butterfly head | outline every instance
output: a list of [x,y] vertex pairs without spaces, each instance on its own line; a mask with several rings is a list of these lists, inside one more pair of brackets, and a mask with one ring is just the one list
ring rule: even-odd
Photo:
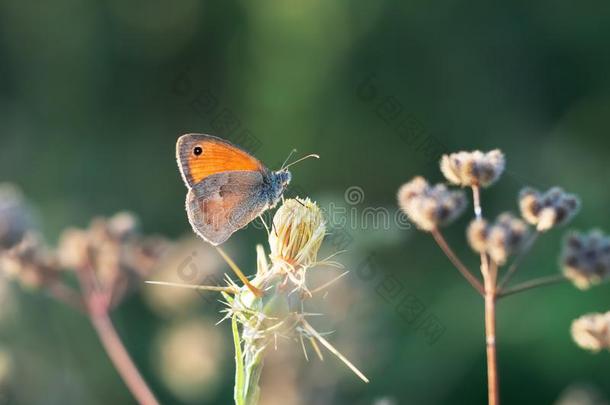
[[279,200],[288,186],[291,180],[291,173],[286,169],[282,169],[271,174],[270,179],[270,195],[271,205],[275,205]]

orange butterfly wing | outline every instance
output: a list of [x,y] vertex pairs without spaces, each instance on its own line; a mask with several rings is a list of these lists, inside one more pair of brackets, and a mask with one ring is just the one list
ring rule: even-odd
[[227,141],[213,136],[202,134],[187,134],[180,137],[177,142],[177,158],[181,173],[184,180],[189,188],[211,175],[229,171],[265,171],[266,169],[261,162],[245,151]]

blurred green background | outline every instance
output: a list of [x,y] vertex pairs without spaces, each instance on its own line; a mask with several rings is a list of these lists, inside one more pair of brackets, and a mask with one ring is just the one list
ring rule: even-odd
[[[293,167],[294,188],[325,205],[333,204],[361,212],[367,207],[385,207],[394,213],[396,188],[417,174],[442,182],[437,163],[441,153],[459,150],[501,148],[507,155],[508,171],[498,184],[483,194],[485,212],[491,217],[506,209],[516,211],[516,194],[525,184],[543,188],[558,185],[581,196],[584,209],[569,227],[610,229],[609,155],[610,149],[610,2],[532,2],[319,1],[109,1],[59,0],[44,2],[0,1],[0,181],[17,184],[33,204],[45,236],[53,244],[66,226],[85,226],[92,217],[129,209],[139,215],[145,231],[176,239],[192,235],[184,211],[185,190],[175,165],[175,138],[186,132],[214,133],[245,145],[271,168],[278,168],[292,148],[322,156]],[[429,236],[411,229],[374,230],[357,224],[350,231],[345,253],[339,258],[352,272],[321,304],[330,315],[319,322],[320,329],[336,331],[330,339],[370,376],[371,384],[363,384],[334,358],[305,362],[296,343],[286,341],[287,353],[269,361],[263,380],[263,403],[328,404],[485,404],[486,390],[482,302],[451,266]],[[62,404],[134,403],[110,364],[87,320],[40,294],[4,286],[0,333],[4,366],[1,398],[5,403]],[[505,403],[553,403],[575,384],[589,384],[610,397],[610,354],[592,355],[576,347],[569,336],[570,321],[584,313],[610,310],[610,287],[604,285],[583,293],[566,284],[511,297],[499,303],[498,324],[501,389]],[[154,304],[166,290],[151,295],[145,286],[113,315],[121,335],[162,403],[231,403],[233,365],[228,324],[213,325],[220,318],[210,301],[191,300],[189,307],[161,310]],[[416,324],[403,321],[394,304],[378,293],[379,283],[389,277],[418,299],[445,329],[433,345]],[[557,258],[564,229],[546,235],[523,265],[519,279],[558,272]],[[254,244],[265,242],[265,232],[251,227],[235,235],[226,245],[243,268],[254,271]],[[463,241],[466,216],[447,231],[447,237],[470,266],[478,262]],[[355,185],[365,192],[362,203],[346,204],[344,192]],[[358,274],[372,256],[377,276],[373,281]],[[197,355],[200,363],[181,366]],[[218,274],[227,270],[217,263]]]

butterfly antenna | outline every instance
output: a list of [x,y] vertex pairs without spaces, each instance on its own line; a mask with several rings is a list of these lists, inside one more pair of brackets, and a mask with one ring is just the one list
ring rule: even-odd
[[293,165],[309,158],[314,158],[319,159],[319,155],[315,154],[309,154],[283,167],[283,169],[287,169],[289,167]]
[[283,163],[280,169],[281,170],[285,169],[287,167],[286,165],[289,160],[294,153],[296,153],[297,150],[296,149],[292,149],[285,161]]

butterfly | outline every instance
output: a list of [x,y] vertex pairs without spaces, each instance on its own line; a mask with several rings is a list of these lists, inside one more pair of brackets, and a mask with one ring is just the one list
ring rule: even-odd
[[236,231],[244,227],[267,210],[276,206],[291,181],[291,174],[288,167],[308,157],[317,157],[317,155],[309,155],[275,171],[270,170],[249,153],[227,141],[211,135],[201,134],[185,134],[178,139],[176,148],[177,160],[181,175],[188,189],[186,200],[186,209],[189,221],[195,233],[214,246],[222,244]]

